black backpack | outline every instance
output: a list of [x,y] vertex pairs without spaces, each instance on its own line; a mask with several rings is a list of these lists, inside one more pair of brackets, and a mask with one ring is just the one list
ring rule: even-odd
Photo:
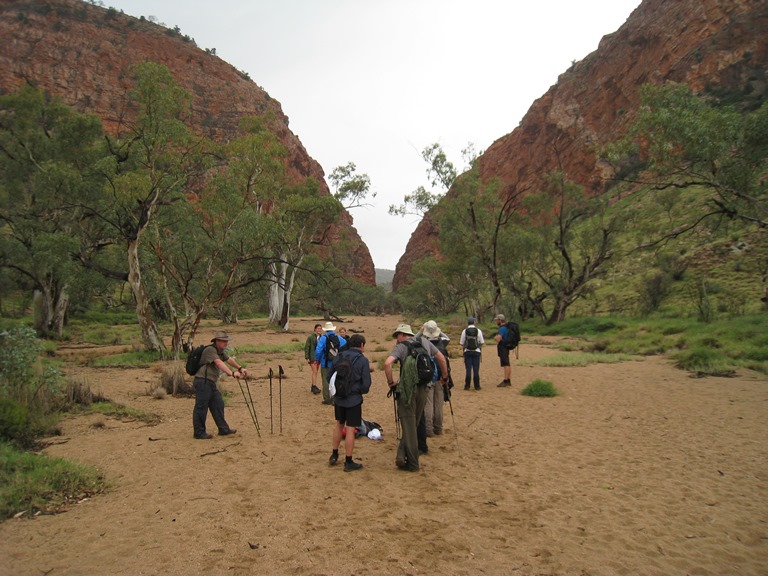
[[336,391],[334,397],[342,399],[348,397],[352,392],[353,385],[352,378],[354,360],[351,361],[348,356],[342,354],[334,364],[334,368],[335,378],[334,382]]
[[503,342],[506,348],[510,350],[515,349],[518,345],[521,339],[520,332],[518,324],[513,321],[509,321],[504,325],[507,329],[507,335]]
[[193,376],[197,373],[201,366],[201,358],[203,351],[206,347],[211,345],[202,345],[192,349],[188,354],[185,368],[188,375]]
[[478,336],[479,332],[476,327],[468,327],[465,332],[465,349],[470,351],[474,351],[478,350],[479,346],[479,341]]
[[327,364],[331,364],[336,359],[340,352],[340,343],[339,338],[336,334],[330,333],[326,335],[324,352],[324,356]]
[[416,370],[418,377],[418,385],[425,386],[433,381],[435,366],[431,357],[419,340],[414,341],[403,341],[408,349],[409,356],[413,357],[416,363]]

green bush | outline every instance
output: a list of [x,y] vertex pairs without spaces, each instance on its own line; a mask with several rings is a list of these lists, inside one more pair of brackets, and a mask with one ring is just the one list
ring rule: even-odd
[[0,397],[0,440],[4,439],[16,442],[21,444],[25,444],[27,439],[27,432],[29,429],[29,411],[26,406],[10,398],[4,397]]
[[522,395],[534,397],[553,397],[558,395],[559,393],[551,382],[546,380],[536,379],[527,385],[521,392]]

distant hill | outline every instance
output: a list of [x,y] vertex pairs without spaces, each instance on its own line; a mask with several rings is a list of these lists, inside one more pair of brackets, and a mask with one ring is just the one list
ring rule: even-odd
[[375,278],[377,286],[381,286],[388,290],[388,291],[392,289],[392,282],[395,272],[394,270],[381,269],[377,268],[375,270]]

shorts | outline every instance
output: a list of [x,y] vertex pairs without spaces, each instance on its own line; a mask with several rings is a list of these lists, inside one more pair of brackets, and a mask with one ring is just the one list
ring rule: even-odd
[[352,407],[343,407],[336,404],[334,408],[336,422],[346,423],[347,426],[358,428],[361,426],[362,416],[362,403]]
[[500,361],[500,367],[510,366],[510,351],[507,347],[502,345],[498,345],[497,348]]

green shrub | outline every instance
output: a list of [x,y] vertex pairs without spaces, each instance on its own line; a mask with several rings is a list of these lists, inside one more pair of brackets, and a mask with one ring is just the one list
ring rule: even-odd
[[526,386],[521,392],[522,395],[534,397],[553,397],[559,394],[552,383],[552,382],[540,379],[536,379]]
[[10,398],[4,397],[0,397],[0,439],[10,440],[21,444],[25,444],[27,439],[27,432],[29,428],[29,411],[26,406]]

